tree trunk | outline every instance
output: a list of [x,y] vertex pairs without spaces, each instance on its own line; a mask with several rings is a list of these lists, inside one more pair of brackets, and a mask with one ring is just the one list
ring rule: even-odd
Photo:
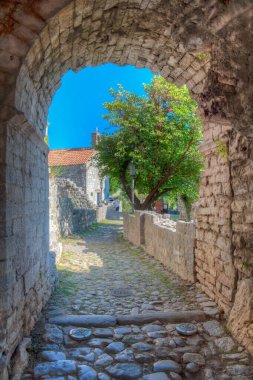
[[[126,193],[126,194],[132,204],[131,193],[131,188],[128,183],[126,179],[125,174],[121,174],[120,177],[121,182]],[[140,209],[141,205],[139,198],[134,194],[134,199],[135,209]]]
[[156,186],[154,188],[148,195],[142,205],[143,209],[149,208],[152,204],[155,199],[157,199],[157,196],[159,192],[160,187],[167,181],[170,176],[168,173],[168,176],[160,179]]

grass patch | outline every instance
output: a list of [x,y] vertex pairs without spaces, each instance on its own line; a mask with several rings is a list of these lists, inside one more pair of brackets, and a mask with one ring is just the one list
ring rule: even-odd
[[101,227],[101,223],[94,223],[85,229],[81,231],[77,234],[70,235],[61,239],[61,242],[66,244],[70,244],[76,241],[77,240],[82,240],[86,234],[91,232],[95,231]]
[[179,213],[178,215],[174,214],[170,214],[170,219],[173,221],[178,221],[179,219]]
[[123,232],[119,232],[121,233],[118,233],[118,235],[115,240],[115,242],[120,243],[124,243],[123,234]]
[[65,270],[61,270],[60,273],[59,277],[59,281],[58,285],[55,290],[55,294],[58,295],[66,295],[66,296],[70,295],[79,290],[79,287],[75,282],[73,278],[73,272]]
[[71,266],[73,265],[73,263],[72,261],[75,255],[76,254],[67,251],[63,251],[61,258],[58,264],[57,265],[57,269],[61,271],[61,270],[65,270],[66,263],[67,264]]
[[227,335],[232,336],[232,332],[231,331],[226,324],[225,326],[224,324],[224,330],[226,334]]
[[111,220],[108,219],[104,220],[97,224],[106,225],[123,225],[123,219],[117,220]]
[[114,225],[123,225],[123,220],[103,220],[103,221],[95,223],[91,225],[79,233],[77,234],[70,235],[66,237],[61,238],[60,241],[64,244],[72,244],[76,242],[74,241],[80,240],[84,239],[83,238],[91,233],[96,232],[97,230],[105,225],[109,225],[107,226]]
[[85,232],[90,231],[95,231],[101,227],[101,224],[99,223],[95,223],[93,224],[86,229],[88,230],[84,230],[82,234],[85,234]]
[[131,255],[139,258],[139,260],[143,262],[146,266],[148,270],[147,274],[159,279],[163,285],[164,285],[171,290],[174,286],[171,282],[167,274],[161,272],[157,266],[158,263],[150,263],[149,260],[150,259],[141,248],[131,248],[126,241],[126,245],[128,245],[128,250]]
[[82,239],[82,235],[78,234],[74,234],[76,235],[70,235],[72,236],[65,237],[59,240],[63,243],[61,244],[76,244],[77,242],[78,241]]
[[[151,263],[149,262],[150,258],[141,248],[134,248],[130,246],[128,242],[122,239],[122,243],[125,243],[128,249],[128,252],[133,256],[138,257],[140,261],[141,261],[147,266],[150,273],[146,274],[150,274],[156,278],[158,278],[161,282],[164,285],[169,289],[174,289],[174,291],[177,296],[183,296],[185,293],[187,289],[182,285],[183,286],[174,285],[171,281],[169,277],[169,271],[168,274],[164,273],[157,268],[157,265],[161,264],[159,262],[155,263]],[[186,298],[186,302],[190,304],[194,301],[190,298]]]
[[207,59],[208,57],[209,56],[205,53],[200,53],[195,55],[198,60],[202,61]]
[[156,266],[156,264],[148,264],[148,269],[149,269],[151,273],[154,277],[159,279],[163,285],[165,285],[167,288],[172,289],[174,286],[171,282],[167,274],[164,273],[160,271],[159,270]]

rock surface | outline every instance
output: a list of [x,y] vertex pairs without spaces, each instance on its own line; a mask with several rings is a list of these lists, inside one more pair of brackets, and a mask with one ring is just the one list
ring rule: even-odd
[[172,360],[162,360],[155,363],[154,364],[154,370],[159,372],[160,371],[170,371],[178,373],[181,373],[182,371],[182,367],[176,362]]
[[58,360],[60,361],[52,362],[47,362],[38,364],[34,369],[34,374],[35,378],[39,378],[46,375],[50,376],[54,375],[65,375],[72,374],[76,372],[76,362],[71,360]]
[[220,337],[223,335],[224,331],[221,325],[218,321],[212,320],[214,321],[208,321],[203,324],[203,329],[204,327],[205,332],[211,336]]
[[109,367],[106,368],[106,369],[110,375],[111,375],[117,379],[127,379],[125,380],[132,379],[137,379],[141,376],[142,372],[141,368],[140,366],[136,364],[124,363],[119,363],[113,366]]
[[78,368],[78,379],[81,380],[97,380],[97,372],[92,368],[86,365],[79,365]]

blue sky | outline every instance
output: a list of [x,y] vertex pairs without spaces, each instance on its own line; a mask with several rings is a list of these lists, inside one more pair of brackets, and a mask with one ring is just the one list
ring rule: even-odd
[[109,88],[116,88],[119,83],[126,89],[141,95],[144,93],[142,83],[150,83],[153,75],[149,69],[138,69],[132,66],[119,66],[112,64],[106,64],[96,67],[88,67],[77,73],[70,71],[63,76],[61,86],[56,93],[53,99],[49,112],[48,120],[50,124],[48,130],[50,149],[70,148],[79,147],[87,147],[91,146],[91,134],[98,126],[99,132],[103,132],[104,128],[108,127],[108,122],[101,117],[107,112],[103,107],[103,102],[108,101],[112,99],[109,93]]

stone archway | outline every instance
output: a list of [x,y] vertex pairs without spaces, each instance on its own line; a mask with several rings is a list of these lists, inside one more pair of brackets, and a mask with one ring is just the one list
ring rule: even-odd
[[[105,0],[101,1],[83,0],[49,0],[37,1],[24,0],[20,1],[6,1],[1,10],[0,43],[0,78],[2,85],[1,93],[0,124],[1,147],[0,154],[1,184],[1,282],[2,286],[1,315],[3,333],[1,346],[3,368],[9,360],[22,336],[29,333],[37,316],[50,294],[51,281],[48,246],[47,148],[43,142],[48,110],[53,95],[60,84],[61,76],[69,69],[78,70],[88,65],[97,65],[107,62],[147,67],[179,85],[185,83],[199,102],[204,121],[206,168],[202,183],[196,253],[196,269],[199,286],[218,302],[230,319],[231,327],[239,340],[251,350],[252,330],[251,301],[243,302],[240,295],[250,293],[252,286],[252,192],[252,122],[253,118],[252,97],[252,34],[253,6],[250,0],[225,2],[217,0],[207,3],[203,0],[191,2],[185,0],[168,2],[161,0]],[[238,311],[244,310],[241,319],[237,322]]]

